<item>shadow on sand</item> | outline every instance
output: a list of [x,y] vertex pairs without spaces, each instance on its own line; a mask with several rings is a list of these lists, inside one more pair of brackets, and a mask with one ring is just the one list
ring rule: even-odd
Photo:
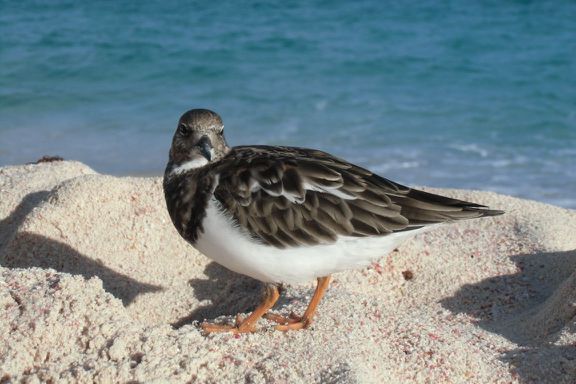
[[[194,290],[195,297],[199,300],[210,300],[211,304],[204,305],[195,309],[188,315],[180,319],[172,324],[176,329],[196,321],[211,320],[223,315],[232,316],[253,311],[261,302],[265,286],[265,283],[259,281],[246,276],[235,273],[216,263],[212,262],[206,266],[205,273],[209,279],[192,279],[188,282]],[[287,305],[292,302],[293,298],[286,297],[284,288],[279,285],[280,297],[273,309],[277,310]]]
[[[28,194],[10,215],[0,222],[0,265],[11,268],[29,268],[33,267],[46,268],[51,268],[61,272],[79,275],[89,278],[96,276],[102,280],[104,289],[122,301],[125,306],[129,304],[140,294],[162,290],[162,287],[139,282],[130,277],[107,267],[101,262],[96,261],[80,253],[73,248],[66,244],[37,234],[24,232],[16,233],[18,228],[30,212],[39,202],[47,197],[49,192],[42,191]],[[6,248],[11,238],[13,246]]]
[[234,315],[251,311],[259,304],[263,294],[264,284],[249,277],[238,274],[227,269],[214,262],[207,264],[204,272],[208,278],[204,279],[195,278],[190,280],[189,284],[194,291],[194,296],[200,301],[210,301],[210,304],[203,305],[196,308],[189,314],[172,323],[173,327],[178,328],[195,321],[202,321],[206,319],[210,320],[223,315]]
[[510,365],[523,383],[572,383],[576,382],[573,370],[576,357],[576,347],[555,346],[553,343],[557,337],[556,332],[576,319],[576,310],[572,313],[565,313],[559,321],[546,324],[532,323],[531,332],[526,327],[526,322],[531,320],[544,303],[576,269],[576,250],[563,252],[524,254],[516,255],[511,258],[518,268],[519,272],[514,274],[492,277],[475,284],[463,285],[454,296],[442,300],[441,304],[453,313],[465,313],[478,319],[477,324],[487,331],[498,334],[517,344],[519,348],[504,352],[499,359]]

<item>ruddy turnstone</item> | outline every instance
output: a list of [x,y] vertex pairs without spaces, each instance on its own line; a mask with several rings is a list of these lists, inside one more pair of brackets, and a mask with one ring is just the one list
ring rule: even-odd
[[[278,323],[277,330],[303,329],[310,324],[318,304],[329,284],[331,274],[350,269],[362,268],[396,248],[402,241],[436,224],[459,220],[499,215],[503,211],[489,210],[484,206],[429,193],[403,186],[320,150],[278,146],[246,146],[228,147],[224,137],[224,125],[218,114],[204,109],[194,109],[182,114],[173,138],[163,184],[169,214],[180,235],[206,256],[229,269],[267,283],[264,300],[246,319],[237,318],[236,325],[201,324],[205,332],[253,332],[257,321],[263,316]],[[317,278],[317,288],[304,314],[287,318],[268,313],[279,297],[278,283],[304,282]]]

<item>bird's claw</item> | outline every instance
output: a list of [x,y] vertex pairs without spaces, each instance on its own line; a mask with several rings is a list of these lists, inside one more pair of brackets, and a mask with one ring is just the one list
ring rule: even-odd
[[267,313],[264,317],[269,320],[276,322],[278,324],[275,328],[280,331],[298,330],[307,328],[310,325],[311,321],[302,317],[292,313],[287,317],[270,313]]
[[311,321],[307,319],[302,319],[299,321],[294,321],[290,323],[286,324],[280,324],[275,327],[276,330],[280,331],[299,330],[307,328],[311,323]]
[[251,333],[256,332],[256,328],[254,324],[244,323],[242,322],[242,318],[238,315],[236,318],[235,325],[216,324],[212,323],[205,322],[201,324],[202,330],[206,333],[230,333],[234,334],[247,333]]
[[301,317],[296,315],[292,313],[287,317],[271,313],[268,313],[263,316],[266,319],[282,325],[289,324],[301,321]]

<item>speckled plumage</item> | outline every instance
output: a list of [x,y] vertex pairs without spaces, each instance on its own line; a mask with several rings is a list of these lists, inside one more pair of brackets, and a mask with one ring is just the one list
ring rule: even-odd
[[[234,219],[234,223],[245,231],[256,241],[264,245],[281,248],[335,243],[339,236],[363,237],[388,235],[395,232],[413,230],[432,224],[499,214],[480,205],[415,190],[388,180],[362,168],[318,150],[288,147],[256,146],[243,146],[230,148],[221,145],[216,153],[218,159],[177,174],[171,174],[178,164],[172,160],[167,167],[164,186],[170,215],[180,234],[193,244],[203,230],[202,223],[208,202],[212,197]],[[216,114],[187,112],[182,119],[192,121],[188,125],[197,136],[218,131],[221,120]],[[177,131],[174,141],[183,147]],[[217,128],[212,132],[204,126]],[[184,159],[193,162],[197,159]]]
[[288,319],[281,319],[280,329],[302,329],[309,324],[319,301],[328,285],[331,274],[349,269],[361,268],[391,251],[407,238],[436,224],[458,220],[498,215],[503,213],[480,205],[416,190],[393,182],[360,167],[321,151],[296,147],[252,146],[228,147],[224,138],[222,121],[216,113],[205,110],[192,110],[182,115],[175,134],[164,178],[164,190],[170,217],[181,236],[210,258],[234,271],[268,283],[267,297],[254,313],[237,327],[206,325],[206,331],[252,332],[256,321],[267,312],[278,298],[276,283],[296,283],[318,278],[318,288],[306,313],[295,325]]

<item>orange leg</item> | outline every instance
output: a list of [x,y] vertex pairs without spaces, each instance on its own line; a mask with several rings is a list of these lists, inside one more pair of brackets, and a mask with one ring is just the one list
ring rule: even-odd
[[269,314],[264,317],[280,324],[276,326],[276,329],[282,331],[306,329],[311,323],[318,305],[330,283],[330,276],[317,278],[317,286],[313,296],[304,314],[300,317],[292,315],[288,318],[273,314]]
[[256,328],[255,325],[260,318],[274,306],[279,297],[278,288],[274,285],[267,285],[264,300],[247,318],[243,320],[238,316],[236,319],[236,325],[233,326],[229,325],[222,325],[203,322],[201,326],[206,333],[219,332],[244,333],[255,332]]

